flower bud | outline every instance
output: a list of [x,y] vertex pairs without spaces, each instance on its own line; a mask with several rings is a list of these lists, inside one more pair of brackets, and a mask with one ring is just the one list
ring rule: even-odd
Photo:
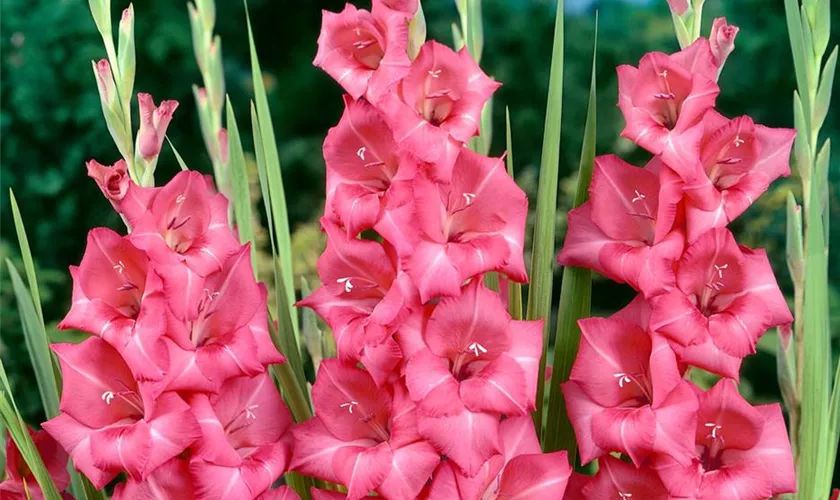
[[408,55],[413,61],[419,53],[420,49],[426,40],[427,28],[426,22],[422,6],[418,4],[418,7],[416,13],[409,24]]
[[726,60],[735,47],[734,42],[739,29],[737,26],[727,24],[726,17],[719,17],[714,20],[709,38],[711,49],[718,67],[722,68]]
[[110,64],[107,59],[103,59],[97,62],[92,62],[94,72],[97,82],[100,98],[103,106],[111,106],[115,101],[117,95],[116,88]]
[[679,16],[683,15],[688,9],[689,5],[688,0],[667,0],[670,8],[673,14]]
[[226,165],[228,164],[229,155],[228,154],[228,134],[226,129],[220,128],[218,134],[219,157],[221,164]]
[[123,12],[119,25],[118,60],[120,80],[117,84],[119,85],[120,93],[124,100],[126,108],[129,103],[130,97],[133,93],[133,89],[135,77],[136,65],[134,29],[134,12],[133,5],[131,4]]
[[152,96],[147,93],[138,93],[138,100],[140,111],[140,126],[137,137],[137,153],[148,161],[156,157],[160,152],[165,135],[173,114],[178,105],[178,101],[170,100],[162,101],[159,107],[155,106]]
[[125,160],[121,159],[111,166],[106,166],[101,164],[95,160],[90,160],[86,164],[88,176],[94,179],[105,197],[114,204],[120,201],[125,197],[130,181]]
[[111,35],[110,6],[110,0],[89,0],[89,8],[98,30],[103,38]]

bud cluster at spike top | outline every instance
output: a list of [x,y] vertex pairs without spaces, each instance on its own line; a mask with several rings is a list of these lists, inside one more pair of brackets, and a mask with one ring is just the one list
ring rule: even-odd
[[[720,18],[714,22],[712,43],[702,38],[676,54],[649,53],[635,66],[618,66],[619,106],[627,124],[622,134],[655,156],[643,167],[633,166],[612,155],[596,157],[588,201],[569,213],[567,238],[558,258],[559,264],[587,267],[640,292],[628,306],[609,317],[580,320],[581,343],[569,380],[561,386],[584,464],[598,459],[599,471],[594,477],[573,474],[566,497],[588,499],[689,499],[758,500],[796,491],[796,479],[791,449],[779,404],[752,406],[739,395],[736,384],[742,359],[755,352],[758,339],[769,328],[789,325],[793,319],[764,252],[738,245],[726,226],[746,210],[778,177],[789,175],[789,158],[795,130],[766,128],[746,116],[729,119],[714,110],[720,67],[733,48],[736,29]],[[692,366],[723,377],[710,390],[702,391],[684,377]],[[629,460],[618,460],[609,454],[620,453]]]
[[[31,436],[59,490],[68,489],[66,458],[100,490],[116,480],[113,498],[297,499],[290,486],[275,487],[282,475],[291,471],[342,486],[341,492],[312,488],[314,500],[359,499],[373,493],[386,499],[480,499],[757,500],[796,490],[793,461],[780,406],[747,404],[736,388],[740,365],[766,330],[793,321],[764,252],[739,246],[726,228],[779,177],[786,175],[794,131],[757,126],[748,116],[729,119],[714,111],[719,71],[733,47],[737,28],[716,19],[711,42],[702,38],[676,54],[648,53],[637,66],[619,66],[619,106],[627,123],[623,134],[654,155],[642,168],[610,155],[595,158],[589,201],[571,212],[560,264],[589,268],[639,291],[632,303],[610,317],[580,320],[581,344],[569,380],[561,386],[583,463],[599,461],[594,477],[573,473],[566,452],[543,453],[533,421],[545,322],[512,319],[506,296],[485,285],[484,274],[498,273],[500,285],[528,281],[523,256],[528,200],[506,172],[504,161],[473,152],[464,144],[478,134],[482,107],[500,85],[484,73],[469,54],[429,40],[412,59],[407,52],[410,22],[420,8],[417,0],[374,0],[370,12],[348,4],[341,13],[325,12],[315,63],[346,90],[344,113],[325,139],[326,204],[321,223],[328,243],[317,264],[321,286],[298,305],[313,309],[332,329],[339,357],[321,361],[311,393],[315,417],[295,425],[266,367],[286,361],[269,338],[265,286],[254,280],[249,246],[240,244],[228,221],[228,202],[207,176],[184,170],[162,187],[143,187],[132,181],[124,160],[110,167],[89,161],[88,172],[131,230],[126,237],[103,227],[90,231],[82,263],[71,268],[74,303],[59,327],[92,334],[80,344],[53,344],[64,377],[60,413]],[[31,473],[11,443],[1,492],[16,498],[43,498]],[[176,102],[144,117],[137,149],[142,157],[156,157]],[[707,392],[695,386],[684,375],[693,366],[724,377]],[[141,97],[147,112],[155,107],[149,96]]]

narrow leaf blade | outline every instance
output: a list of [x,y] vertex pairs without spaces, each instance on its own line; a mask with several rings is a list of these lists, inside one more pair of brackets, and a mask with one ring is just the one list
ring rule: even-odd
[[259,279],[257,271],[256,250],[253,228],[253,217],[246,162],[234,109],[228,96],[226,102],[226,124],[228,132],[229,155],[228,168],[231,178],[232,195],[235,221],[241,243],[252,242],[250,247],[252,264],[255,276]]
[[[509,281],[508,286],[508,306],[509,312],[512,318],[517,320],[521,320],[523,316],[522,285],[513,281]],[[514,179],[514,173],[513,150],[509,108],[506,107],[505,111],[506,117],[506,166],[508,175]]]

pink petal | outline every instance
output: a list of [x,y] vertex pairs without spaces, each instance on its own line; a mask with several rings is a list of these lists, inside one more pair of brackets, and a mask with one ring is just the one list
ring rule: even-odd
[[425,441],[418,442],[393,450],[391,468],[383,482],[377,489],[378,493],[388,498],[416,498],[436,467],[440,462],[440,455]]
[[483,463],[493,455],[501,453],[501,445],[499,435],[499,421],[498,416],[485,413],[474,413],[465,409],[460,413],[452,416],[434,417],[420,416],[418,424],[420,432],[426,439],[441,455],[445,455],[461,468],[466,475],[471,476],[475,475]]
[[570,475],[572,471],[565,451],[555,452],[555,453],[518,456],[509,462],[501,476],[500,484],[498,493],[499,497],[521,500],[532,500],[548,498],[563,498]]

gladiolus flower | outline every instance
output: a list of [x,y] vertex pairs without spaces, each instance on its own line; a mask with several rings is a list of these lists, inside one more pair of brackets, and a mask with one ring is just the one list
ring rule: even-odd
[[668,202],[668,192],[663,200],[658,174],[662,166],[658,159],[652,160],[644,169],[632,166],[614,155],[596,157],[590,188],[590,200],[569,213],[568,234],[558,258],[559,264],[590,268],[620,283],[626,282],[649,297],[674,285],[673,264],[679,259],[684,247],[684,235],[680,229],[672,230],[676,214],[676,201]]
[[452,172],[451,182],[444,184],[433,181],[421,172],[413,180],[413,204],[387,210],[391,225],[380,224],[378,228],[385,239],[394,245],[405,259],[404,268],[417,287],[424,302],[439,296],[453,296],[459,294],[464,281],[471,277],[496,270],[519,282],[527,281],[523,255],[525,221],[527,214],[527,196],[507,174],[502,158],[490,158],[463,148]]
[[571,482],[568,493],[572,500],[584,499],[589,500],[633,500],[637,498],[648,500],[679,500],[670,495],[655,470],[646,465],[640,468],[609,455],[605,455],[598,460],[598,472],[592,477],[579,475]]
[[780,406],[775,404],[752,407],[741,397],[733,381],[722,379],[711,389],[704,393],[698,391],[699,403],[696,431],[696,454],[689,466],[683,465],[666,456],[655,457],[652,464],[673,496],[693,498],[699,500],[758,500],[796,491],[796,478],[791,450]]
[[129,237],[134,244],[148,253],[150,258],[161,265],[174,266],[182,263],[199,276],[205,276],[220,269],[227,258],[237,252],[240,247],[235,235],[229,228],[227,219],[228,201],[213,189],[211,180],[194,171],[185,171],[179,173],[162,188],[146,188],[131,184],[127,195],[118,206],[134,229]]
[[191,390],[215,392],[220,384],[230,378],[240,376],[255,376],[264,371],[265,366],[286,360],[276,350],[267,332],[266,287],[255,282],[250,259],[250,248],[246,245],[226,261],[223,269],[200,280],[187,271],[184,275],[174,273],[164,276],[164,287],[170,314],[167,330],[170,366],[168,375],[161,383],[167,390]]
[[392,195],[391,186],[397,183],[404,183],[413,179],[416,169],[413,161],[399,155],[391,132],[378,111],[365,100],[354,101],[345,95],[345,110],[338,125],[330,129],[324,144],[324,156],[327,172],[326,218],[335,220],[345,226],[349,236],[355,236],[365,229],[372,228],[380,220],[387,202],[386,198]]
[[651,298],[650,328],[666,336],[681,346],[699,345],[710,338],[716,348],[731,356],[741,357],[754,353],[757,340],[768,328],[792,322],[793,318],[777,284],[765,252],[738,246],[730,232],[724,228],[709,230],[689,247],[677,265],[677,287],[667,293]]
[[59,329],[75,329],[99,336],[117,350],[140,380],[158,380],[163,377],[166,364],[166,349],[160,338],[166,327],[165,314],[166,308],[161,280],[153,270],[146,255],[134,246],[127,237],[123,237],[107,228],[96,228],[89,232],[85,254],[79,267],[71,267],[70,271],[73,278],[73,300],[71,308],[66,317],[58,325]]
[[147,93],[137,93],[140,112],[140,127],[138,132],[136,149],[145,160],[149,161],[158,156],[161,150],[167,129],[174,113],[178,106],[178,102],[173,100],[163,100],[159,106],[155,106],[152,96]]
[[[44,496],[37,481],[10,435],[6,442],[5,463],[5,478],[0,484],[0,498],[11,500],[43,500]],[[57,490],[61,492],[69,487],[70,480],[67,468],[68,456],[58,443],[45,431],[37,431],[27,428],[38,453],[43,461],[51,481],[55,484]],[[62,494],[66,498],[73,498],[66,494]]]
[[195,487],[195,498],[205,500],[222,498],[253,499],[265,491],[286,471],[291,455],[291,435],[287,431],[291,428],[292,418],[267,371],[255,377],[241,377],[228,380],[216,395],[196,394],[190,396],[189,403],[201,427],[202,439],[196,442],[189,467]]
[[666,164],[672,165],[679,162],[693,161],[689,151],[690,145],[696,142],[699,130],[694,133],[691,127],[699,122],[705,112],[713,107],[720,89],[715,82],[717,77],[717,68],[708,40],[701,38],[682,51],[669,55],[658,52],[647,53],[641,60],[638,68],[627,65],[618,66],[619,99],[618,104],[627,124],[620,135],[633,141],[653,154],[662,154]]
[[94,179],[105,197],[116,207],[118,202],[120,202],[126,195],[130,182],[125,161],[121,159],[111,166],[106,166],[99,163],[95,160],[90,160],[86,164],[88,176]]
[[728,24],[725,17],[719,17],[714,20],[709,38],[711,49],[714,56],[715,62],[719,68],[723,67],[726,60],[735,47],[734,42],[739,30],[737,26]]
[[378,384],[382,384],[402,357],[399,347],[391,336],[412,310],[418,306],[417,293],[407,276],[400,270],[393,249],[373,241],[350,238],[332,222],[322,220],[322,225],[327,233],[327,247],[318,262],[319,277],[323,285],[309,296],[300,301],[298,305],[313,308],[333,329],[340,359],[347,361],[362,361]]
[[695,426],[694,417],[698,405],[689,382],[682,380],[675,355],[663,338],[649,336],[640,325],[616,318],[587,318],[579,321],[582,334],[580,348],[568,382],[563,384],[562,388],[569,414],[580,447],[581,459],[583,464],[614,451],[627,454],[638,467],[650,456],[660,454],[671,456],[678,462],[688,464],[693,453],[692,430]]
[[433,163],[433,174],[438,180],[448,181],[452,167],[464,142],[478,134],[481,112],[485,103],[500,85],[483,72],[465,48],[457,53],[442,44],[431,41],[423,45],[409,72],[378,105],[383,112],[392,130],[397,144],[422,162]]
[[200,437],[200,428],[188,406],[177,394],[169,392],[157,395],[148,383],[138,382],[116,350],[97,337],[92,337],[79,344],[55,344],[51,346],[59,360],[64,381],[59,415],[43,424],[44,429],[69,453],[76,468],[86,475],[97,488],[102,488],[122,470],[137,481],[144,480],[160,466],[182,452]]
[[415,408],[401,383],[396,383],[384,389],[379,388],[366,371],[335,359],[328,359],[321,363],[312,393],[316,416],[292,429],[295,444],[291,466],[293,470],[347,486],[349,500],[358,500],[374,490],[386,498],[415,498],[441,459],[433,448],[418,435]]
[[484,500],[509,499],[527,500],[563,498],[571,471],[565,451],[543,454],[535,432],[533,420],[528,416],[505,419],[500,426],[503,454],[497,455],[484,463],[479,473],[472,477],[465,476],[450,460],[442,461],[435,473],[431,483],[421,496],[425,500],[445,500],[455,498],[478,498]]
[[723,227],[741,215],[778,177],[786,177],[790,174],[789,157],[796,131],[792,129],[775,129],[755,124],[747,115],[730,120],[711,109],[706,113],[699,128],[703,129],[703,136],[698,149],[699,163],[687,163],[677,164],[663,170],[663,185],[670,185],[685,192],[688,239],[692,242],[709,229]]
[[406,383],[412,399],[418,404],[420,433],[440,451],[456,463],[467,476],[474,476],[483,463],[494,455],[500,453],[498,435],[498,415],[526,415],[535,405],[538,366],[542,342],[542,321],[512,321],[497,294],[486,288],[480,279],[475,279],[465,287],[461,297],[443,299],[434,309],[423,332],[426,349],[419,350],[409,359],[405,369]]
[[321,32],[318,41],[318,50],[313,64],[323,70],[332,77],[355,99],[363,97],[376,104],[392,85],[407,74],[410,64],[406,49],[408,38],[408,15],[390,9],[384,5],[376,3],[372,13],[347,4],[341,13],[323,12]]

